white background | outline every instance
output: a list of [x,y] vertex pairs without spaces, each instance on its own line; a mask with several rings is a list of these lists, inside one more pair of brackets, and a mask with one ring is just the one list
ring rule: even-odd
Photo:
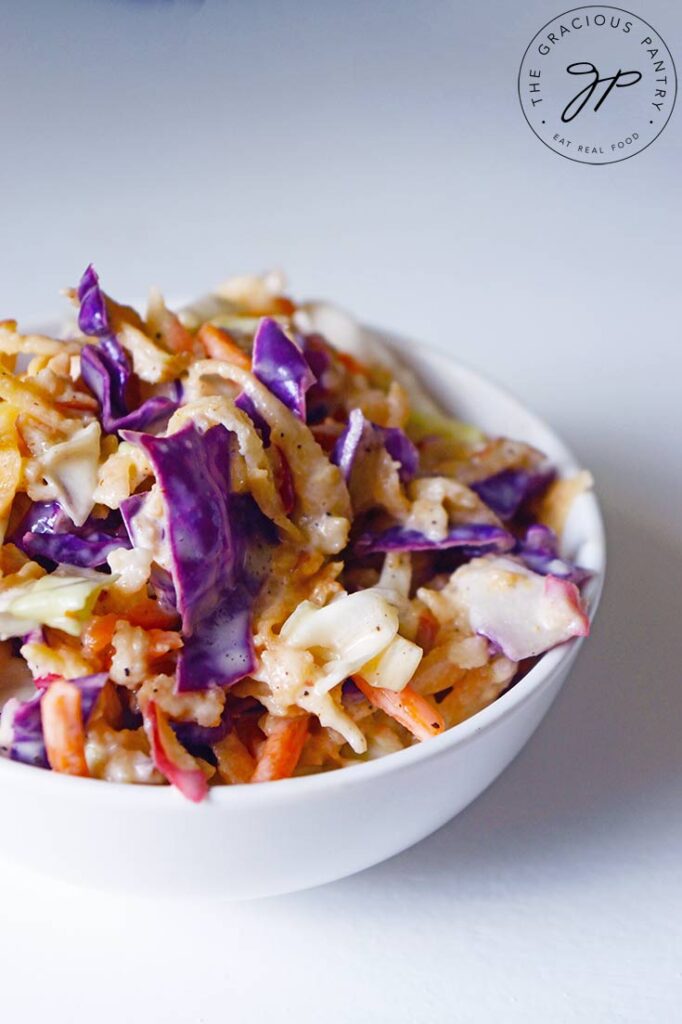
[[[0,882],[0,997],[3,1018],[31,1024],[126,1020],[186,1024],[231,1021],[551,1022],[678,1020],[682,995],[680,854],[682,843],[680,624],[682,417],[680,402],[681,110],[646,153],[604,168],[570,163],[541,146],[521,117],[515,78],[524,48],[541,25],[562,10],[561,0],[377,2],[151,2],[116,0],[1,0],[0,313],[25,318],[58,310],[58,291],[94,259],[108,290],[124,299],[157,282],[169,296],[197,292],[232,272],[285,266],[297,295],[332,297],[362,317],[450,352],[505,383],[558,428],[597,478],[609,530],[610,568],[602,612],[574,675],[537,736],[494,788],[441,832],[387,864],[323,889],[253,904],[175,904],[88,893],[7,868]],[[671,1],[631,0],[636,13],[652,22],[682,65],[682,7]]]

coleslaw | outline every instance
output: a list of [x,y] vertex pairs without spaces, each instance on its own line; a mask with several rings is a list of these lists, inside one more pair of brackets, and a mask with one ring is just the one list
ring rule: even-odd
[[20,762],[63,773],[125,783],[172,784],[193,802],[203,800],[214,785],[262,782],[349,766],[428,740],[481,710],[522,677],[544,651],[590,631],[581,589],[590,574],[561,555],[560,538],[572,501],[592,484],[588,472],[561,480],[543,453],[519,441],[488,436],[440,411],[410,373],[334,307],[292,302],[277,274],[232,278],[210,295],[175,313],[154,290],[144,315],[109,298],[91,265],[69,295],[77,318],[63,339],[20,333],[15,321],[0,322],[0,704],[0,752]]

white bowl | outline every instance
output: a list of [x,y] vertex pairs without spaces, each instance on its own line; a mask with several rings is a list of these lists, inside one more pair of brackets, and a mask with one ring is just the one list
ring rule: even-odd
[[[194,806],[172,788],[123,785],[64,776],[0,758],[0,819],[3,823],[0,854],[34,868],[81,884],[173,894],[195,893],[238,899],[286,893],[335,880],[376,864],[421,840],[459,813],[503,771],[537,728],[571,669],[582,641],[576,638],[546,654],[521,681],[489,707],[440,736],[378,760],[329,773],[250,786],[214,788],[205,802]],[[444,407],[490,432],[524,440],[546,452],[563,474],[578,469],[573,456],[547,426],[498,386],[445,357],[394,337],[390,342]],[[585,589],[591,616],[596,612],[606,563],[603,524],[595,495],[586,493],[575,501],[564,538],[564,551],[596,574]]]

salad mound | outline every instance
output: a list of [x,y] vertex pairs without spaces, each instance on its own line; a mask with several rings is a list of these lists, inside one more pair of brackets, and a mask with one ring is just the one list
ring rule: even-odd
[[589,473],[561,480],[542,453],[521,442],[490,436],[439,411],[410,374],[333,308],[292,302],[275,275],[235,278],[186,309],[173,313],[154,290],[145,315],[108,297],[91,265],[70,295],[78,320],[63,339],[20,333],[14,321],[0,322],[0,704],[0,750],[14,760],[59,772],[125,783],[172,784],[193,802],[203,799],[214,785],[260,782],[348,766],[427,740],[485,708],[524,674],[543,651],[589,631],[580,588],[590,574],[560,555],[559,539],[571,501],[590,484]]

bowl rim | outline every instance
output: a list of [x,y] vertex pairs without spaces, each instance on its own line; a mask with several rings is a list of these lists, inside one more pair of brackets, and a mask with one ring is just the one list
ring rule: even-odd
[[[465,747],[482,732],[487,732],[530,700],[554,678],[565,665],[570,666],[586,638],[576,637],[544,653],[525,676],[486,707],[464,721],[425,741],[375,759],[338,769],[252,785],[242,784],[210,787],[208,799],[193,805],[173,786],[133,784],[70,776],[44,770],[0,756],[0,781],[21,783],[30,790],[45,790],[48,784],[53,795],[88,800],[92,796],[115,803],[120,801],[147,809],[151,805],[168,812],[192,806],[196,813],[210,813],[225,805],[258,805],[302,799],[311,793],[364,784],[389,773],[404,771],[417,764],[439,757],[452,747]],[[485,387],[531,422],[536,430],[550,439],[553,450],[559,455],[564,471],[577,472],[581,467],[571,450],[546,421],[517,398],[507,387],[463,362],[430,345],[419,345],[419,351],[431,362],[453,368],[474,387]],[[593,577],[590,583],[589,621],[593,621],[600,602],[606,570],[606,543],[604,522],[599,502],[593,489],[581,496],[586,524],[583,543],[590,542],[593,554]],[[397,350],[404,357],[415,344],[412,339],[371,327],[364,327],[368,332]],[[40,323],[55,322],[46,317]]]

